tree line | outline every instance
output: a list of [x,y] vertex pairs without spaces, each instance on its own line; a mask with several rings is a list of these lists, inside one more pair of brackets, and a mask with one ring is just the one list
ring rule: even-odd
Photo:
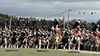
[[[21,27],[22,28],[28,27],[32,29],[35,28],[35,29],[42,28],[46,29],[47,30],[52,27],[55,23],[55,22],[59,22],[57,23],[59,23],[59,27],[62,28],[63,28],[63,25],[61,23],[62,20],[60,20],[60,22],[57,21],[59,20],[58,19],[50,20],[43,19],[39,19],[31,17],[29,18],[25,18],[19,17],[19,18],[15,16],[10,16],[6,14],[0,14],[0,27],[4,28],[5,26],[9,28],[10,24],[10,20],[11,20],[11,24],[12,28],[20,27],[19,28]],[[80,19],[72,19],[74,20],[70,20],[69,23],[68,27],[73,28],[74,23],[79,20],[80,22],[81,20],[81,25],[80,23],[81,27],[81,28],[85,28],[89,30],[93,30],[91,29],[97,24],[99,24],[100,26],[100,20],[96,22],[90,22],[84,21]],[[67,22],[65,22],[65,26],[67,29]]]

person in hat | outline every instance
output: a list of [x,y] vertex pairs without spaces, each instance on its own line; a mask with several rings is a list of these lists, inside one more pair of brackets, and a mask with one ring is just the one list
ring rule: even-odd
[[95,46],[94,40],[95,42],[95,37],[93,33],[94,32],[91,32],[89,37],[90,39],[89,38],[90,46],[90,51],[94,51],[95,50],[94,46]]
[[95,25],[93,29],[94,34],[95,38],[95,45],[96,51],[98,51],[100,40],[99,42],[100,37],[99,39],[100,35],[99,28],[99,25]]
[[73,45],[73,49],[75,49],[76,45],[77,43],[78,45],[78,52],[80,49],[80,45],[82,34],[82,32],[80,28],[80,21],[77,21],[74,25],[74,33],[73,31],[74,36]]
[[59,42],[59,38],[60,34],[59,36],[60,32],[60,27],[59,29],[57,24],[55,30],[54,28],[55,32],[55,49],[58,49]]
[[54,29],[55,37],[54,35],[55,39],[55,49],[58,49],[59,41],[60,32],[60,28],[58,27],[59,25],[59,23],[56,19],[54,22]]

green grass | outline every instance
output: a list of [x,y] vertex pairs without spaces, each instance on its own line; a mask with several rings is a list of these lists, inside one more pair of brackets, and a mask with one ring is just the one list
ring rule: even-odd
[[[20,49],[10,48],[5,48],[7,49],[3,48],[0,48],[0,56],[100,56],[100,55],[95,54],[91,54],[81,53],[69,53],[66,51],[61,51],[53,50],[49,50],[49,52],[37,52],[37,49],[32,49],[34,48],[30,49],[24,49],[18,48]],[[20,50],[17,52],[7,52],[4,50]]]

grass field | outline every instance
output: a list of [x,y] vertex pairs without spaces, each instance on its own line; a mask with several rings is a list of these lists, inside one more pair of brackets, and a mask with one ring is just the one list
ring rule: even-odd
[[[32,49],[34,48],[30,49],[22,49],[18,48],[20,49],[10,48],[5,48],[7,49],[3,48],[0,48],[0,56],[100,56],[100,54],[97,54],[93,53],[95,54],[91,53],[92,54],[85,52],[87,53],[70,53],[66,52],[69,50],[47,50],[50,52],[37,52],[38,49]],[[12,51],[8,52],[5,50],[18,50],[18,52]]]

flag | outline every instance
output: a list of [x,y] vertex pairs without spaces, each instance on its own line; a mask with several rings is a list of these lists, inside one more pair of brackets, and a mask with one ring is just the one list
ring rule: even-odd
[[65,16],[63,16],[62,23],[60,24],[65,24]]
[[60,23],[60,19],[57,19],[57,22]]

